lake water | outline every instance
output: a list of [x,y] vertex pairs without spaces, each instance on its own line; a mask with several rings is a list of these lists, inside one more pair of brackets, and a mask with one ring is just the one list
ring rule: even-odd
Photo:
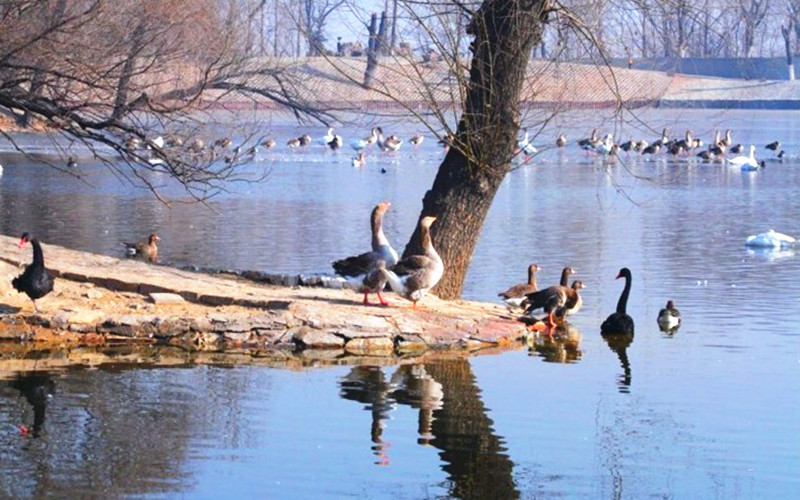
[[[800,490],[800,261],[794,252],[752,252],[743,246],[746,236],[771,229],[800,236],[800,121],[793,112],[650,111],[638,112],[636,121],[613,120],[599,112],[562,114],[533,141],[540,146],[552,143],[558,130],[565,130],[573,141],[604,125],[624,140],[648,123],[641,136],[652,142],[665,124],[680,134],[688,127],[707,142],[716,128],[733,128],[735,142],[757,145],[758,158],[772,157],[762,146],[779,138],[789,158],[752,173],[721,165],[625,158],[610,167],[584,155],[574,144],[564,150],[549,149],[509,174],[493,204],[467,278],[464,298],[490,301],[509,285],[524,280],[528,263],[540,264],[539,284],[556,283],[562,266],[572,265],[585,283],[584,306],[570,324],[583,339],[566,347],[540,342],[530,349],[404,366],[340,366],[294,371],[252,366],[198,366],[150,369],[130,366],[45,373],[8,373],[0,383],[0,496],[4,498],[570,498],[799,498]],[[265,183],[235,185],[207,207],[179,204],[167,209],[142,189],[134,189],[88,158],[79,157],[81,182],[25,158],[0,153],[0,225],[5,235],[33,231],[46,243],[120,256],[120,242],[159,233],[161,260],[171,264],[287,272],[328,272],[331,260],[367,249],[369,211],[380,200],[393,203],[385,221],[388,238],[400,249],[408,238],[443,154],[430,135],[417,151],[405,144],[397,155],[370,154],[365,168],[352,168],[350,150],[332,154],[319,145],[299,154],[281,144],[306,129],[322,137],[323,127],[301,127],[276,120],[271,129],[280,145],[250,167],[270,174]],[[613,279],[623,265],[633,270],[633,287],[628,310],[637,325],[633,343],[608,343],[599,334],[599,325],[614,309],[623,283]],[[669,298],[682,311],[683,326],[671,336],[658,331],[656,316]],[[390,130],[406,139],[420,129],[400,123]],[[367,131],[343,126],[345,141]],[[33,435],[20,435],[20,424],[36,429]],[[36,146],[42,139],[22,137]]]

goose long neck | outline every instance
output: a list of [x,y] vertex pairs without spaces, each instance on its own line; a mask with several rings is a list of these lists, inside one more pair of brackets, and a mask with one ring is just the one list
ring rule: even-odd
[[372,241],[372,245],[373,249],[376,249],[382,245],[387,245],[388,241],[383,231],[382,224],[382,213],[376,209],[373,213],[371,219]]
[[434,259],[440,261],[441,259],[433,246],[430,231],[430,227],[423,225],[421,228],[421,246],[425,254]]
[[625,286],[620,296],[617,306],[617,312],[619,313],[626,314],[626,308],[631,286],[631,280],[630,276],[625,276]]
[[528,284],[536,288],[538,288],[536,278],[536,270],[533,268],[529,268],[528,277]]
[[43,252],[39,242],[36,238],[30,241],[33,248],[33,265],[37,267],[44,267],[44,261]]

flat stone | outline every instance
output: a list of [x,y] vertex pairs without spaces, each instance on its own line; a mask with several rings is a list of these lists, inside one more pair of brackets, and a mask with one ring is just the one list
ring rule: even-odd
[[294,335],[294,341],[300,344],[304,347],[309,348],[325,349],[334,348],[342,348],[345,344],[345,339],[341,337],[324,331],[307,328],[301,330]]
[[181,304],[185,303],[186,301],[183,296],[173,293],[155,292],[149,294],[150,299],[156,304],[160,305]]
[[94,325],[100,322],[105,317],[105,313],[98,311],[82,310],[69,315],[66,322],[70,325]]
[[100,291],[95,289],[91,289],[83,294],[84,297],[95,300],[103,297],[103,293]]
[[358,338],[351,340],[345,344],[345,349],[348,353],[355,354],[392,355],[394,348],[394,343],[391,338],[383,337],[381,338]]

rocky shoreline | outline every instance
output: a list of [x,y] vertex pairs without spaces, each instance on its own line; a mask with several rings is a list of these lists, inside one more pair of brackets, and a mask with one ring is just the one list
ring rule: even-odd
[[361,295],[341,288],[341,284],[329,277],[281,276],[250,273],[244,275],[268,283],[261,283],[234,274],[197,272],[76,251],[43,243],[47,269],[57,278],[54,292],[39,301],[41,313],[35,312],[29,299],[12,288],[10,282],[30,260],[30,249],[16,249],[16,239],[2,236],[0,242],[0,341],[45,347],[62,344],[93,345],[113,342],[169,344],[191,350],[232,350],[297,352],[308,350],[324,350],[326,359],[347,356],[393,356],[437,350],[476,350],[498,346],[517,347],[526,329],[501,305],[464,301],[443,301],[429,295],[415,311],[406,300],[392,296],[393,307],[363,306]]

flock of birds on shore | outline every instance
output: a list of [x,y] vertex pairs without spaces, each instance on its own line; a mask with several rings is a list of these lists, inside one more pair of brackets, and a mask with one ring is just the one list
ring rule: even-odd
[[[371,249],[363,253],[334,261],[332,265],[335,273],[344,279],[343,286],[363,294],[363,304],[369,305],[369,293],[375,293],[381,306],[391,305],[382,294],[387,285],[398,295],[412,302],[412,308],[416,309],[418,303],[441,279],[445,270],[443,261],[433,246],[430,229],[436,218],[430,215],[419,220],[420,252],[400,259],[383,231],[383,219],[391,204],[384,201],[375,206],[370,215],[371,237]],[[566,317],[578,312],[584,304],[580,292],[586,286],[579,279],[569,284],[569,279],[577,271],[571,267],[563,268],[559,284],[539,289],[536,277],[539,267],[536,263],[528,267],[528,281],[512,286],[498,295],[509,307],[524,310],[519,319],[533,330],[551,334],[564,326]],[[33,301],[35,311],[40,312],[36,301],[52,291],[54,279],[45,266],[43,252],[39,240],[25,231],[17,244],[21,249],[29,242],[33,248],[33,258],[22,274],[12,280],[12,287],[25,294]],[[634,335],[634,321],[626,312],[632,281],[632,272],[623,266],[616,277],[626,280],[615,311],[601,324],[601,335],[621,334]],[[153,233],[145,241],[136,243],[123,243],[126,256],[157,262],[159,236]],[[779,248],[793,246],[797,240],[787,235],[770,230],[764,233],[748,237],[745,244],[749,246]],[[657,322],[662,331],[672,333],[680,326],[681,318],[671,299],[658,315]],[[543,318],[537,318],[534,313],[540,309],[547,315]]]
[[[332,262],[334,271],[345,279],[346,287],[363,294],[363,304],[369,305],[369,294],[376,294],[380,305],[388,306],[389,302],[383,297],[382,293],[387,283],[394,292],[412,302],[413,308],[439,282],[444,272],[444,264],[432,244],[430,228],[436,217],[423,217],[419,223],[421,239],[421,253],[400,259],[390,244],[383,230],[383,218],[391,204],[384,201],[374,208],[370,216],[371,234],[371,251]],[[539,269],[538,264],[531,264],[528,268],[528,282],[514,285],[498,295],[510,307],[524,310],[519,320],[529,325],[530,329],[551,334],[564,325],[565,317],[576,313],[581,309],[583,301],[579,291],[585,287],[583,281],[575,280],[570,287],[568,282],[575,269],[567,266],[562,271],[560,283],[540,290],[536,280],[536,274]],[[630,269],[622,268],[616,278],[625,278],[625,285],[616,309],[601,326],[601,334],[606,335],[634,335],[634,323],[626,310],[631,287],[632,275]],[[674,332],[680,324],[680,314],[670,300],[667,305],[660,313],[657,321],[664,331]],[[537,318],[534,313],[540,309],[546,314],[546,318]]]
[[[373,209],[370,217],[371,233],[371,251],[334,261],[332,265],[335,272],[344,278],[345,287],[363,294],[363,304],[369,305],[369,294],[375,293],[381,306],[391,305],[381,294],[387,285],[398,295],[412,302],[412,308],[416,309],[418,303],[441,279],[445,270],[443,261],[433,246],[430,229],[437,217],[425,216],[419,220],[420,252],[400,259],[383,232],[383,218],[391,204],[383,201]],[[585,287],[582,281],[574,281],[570,287],[567,282],[576,269],[569,267],[563,268],[560,284],[539,290],[536,280],[537,264],[532,264],[528,269],[528,282],[513,286],[499,295],[511,307],[519,307],[525,310],[519,321],[532,325],[532,329],[551,333],[564,324],[564,317],[579,312],[583,302],[579,291]],[[53,291],[54,279],[45,266],[43,251],[39,240],[25,231],[17,245],[22,248],[29,242],[33,248],[33,259],[22,274],[12,280],[12,286],[32,299],[35,311],[40,312],[37,301]],[[633,321],[626,311],[632,276],[630,270],[622,268],[617,277],[625,278],[625,286],[615,312],[601,325],[601,333],[605,335],[618,333],[630,335],[634,333]],[[144,243],[124,243],[126,256],[156,261],[158,256],[157,235],[152,233]],[[659,315],[659,325],[664,315],[666,319],[681,321],[670,300],[665,313]],[[542,319],[536,319],[534,312],[541,308],[547,316]],[[678,325],[670,323],[669,329]]]

